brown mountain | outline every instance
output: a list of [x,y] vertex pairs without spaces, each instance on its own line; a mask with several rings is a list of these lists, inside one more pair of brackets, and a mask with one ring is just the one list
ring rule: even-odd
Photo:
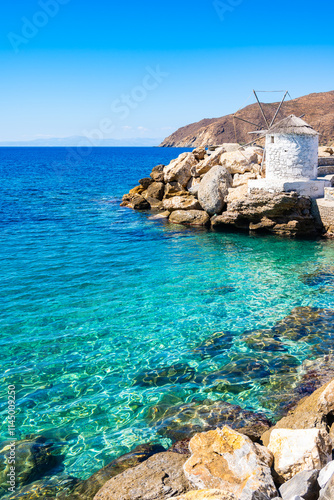
[[[192,147],[218,145],[223,143],[236,142],[243,144],[250,142],[254,136],[249,134],[250,131],[259,130],[256,127],[236,119],[235,120],[232,114],[219,118],[204,119],[181,128],[168,137],[161,143],[160,147]],[[332,144],[334,140],[334,91],[320,93],[315,93],[285,102],[282,107],[277,117],[276,122],[291,114],[298,116],[306,115],[302,118],[320,133],[320,143],[324,145]],[[258,125],[262,129],[266,128],[265,123],[258,104],[252,104],[237,112],[237,116],[248,120]],[[272,103],[268,104],[263,104],[265,114],[269,122],[273,118],[279,103]]]

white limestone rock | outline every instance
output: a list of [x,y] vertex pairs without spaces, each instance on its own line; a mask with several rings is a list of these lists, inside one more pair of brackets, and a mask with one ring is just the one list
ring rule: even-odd
[[331,461],[321,470],[318,478],[318,482],[321,489],[323,489],[334,474],[334,461]]
[[332,442],[326,430],[313,428],[315,429],[274,429],[271,433],[268,447],[274,456],[274,468],[281,482],[287,481],[301,471],[316,469],[321,469],[330,461],[332,452]]
[[232,184],[232,177],[225,167],[219,166],[214,166],[209,172],[205,174],[199,186],[198,193],[198,199],[203,209],[211,215],[218,214],[222,212],[228,194],[228,190]]
[[257,148],[246,148],[245,150],[241,150],[230,152],[226,152],[221,155],[220,161],[221,165],[226,167],[228,171],[232,174],[243,174],[247,172],[251,172],[258,169],[258,164],[261,163],[262,156],[260,156],[260,151],[257,150]]
[[319,472],[318,470],[313,470],[309,471],[303,471],[297,474],[291,479],[282,485],[279,489],[279,491],[283,499],[284,500],[290,500],[295,497],[299,495],[303,498],[307,500],[317,500],[319,495],[319,486],[317,480]]
[[177,159],[172,161],[169,165],[164,168],[164,179],[165,183],[177,182],[184,188],[186,187],[192,175],[191,170],[198,162],[195,157],[192,153],[182,153]]

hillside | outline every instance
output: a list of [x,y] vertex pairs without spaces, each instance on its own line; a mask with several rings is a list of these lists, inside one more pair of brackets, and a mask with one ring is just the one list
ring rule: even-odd
[[[230,142],[248,143],[254,137],[248,133],[257,129],[253,126],[239,120],[234,120],[232,114],[220,118],[204,119],[198,122],[182,127],[165,139],[160,145],[162,147],[193,147],[215,145]],[[321,134],[320,139],[320,144],[332,144],[334,141],[334,91],[320,93],[315,93],[285,102],[276,120],[277,121],[291,114],[298,116],[305,114],[304,120],[307,122]],[[237,112],[238,117],[244,118],[265,128],[263,119],[258,104],[252,104]],[[262,104],[266,115],[269,121],[274,115],[279,103],[273,103],[269,104]]]

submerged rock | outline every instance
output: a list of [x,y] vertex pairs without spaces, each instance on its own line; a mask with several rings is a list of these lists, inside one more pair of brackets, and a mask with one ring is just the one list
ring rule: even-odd
[[72,499],[72,492],[74,487],[80,480],[74,477],[61,474],[58,474],[54,476],[49,476],[22,487],[16,492],[4,497],[5,500],[26,500],[45,499],[45,498],[54,500],[55,499],[59,500]]
[[175,453],[166,452],[156,454],[136,467],[129,469],[113,478],[108,481],[104,485],[95,496],[93,500],[158,500],[168,499],[170,497],[175,497],[188,491],[190,486],[183,472],[183,466],[188,456]]
[[301,280],[307,285],[312,287],[334,285],[334,267],[329,266],[322,268],[318,269],[311,273],[305,274],[301,276]]
[[107,481],[128,469],[135,467],[149,458],[154,455],[165,451],[161,445],[156,445],[144,444],[138,446],[132,451],[116,459],[95,473],[88,479],[80,482],[73,490],[71,493],[71,500],[79,499],[86,500],[92,500],[95,495],[103,486]]
[[195,369],[191,367],[185,363],[178,363],[168,367],[151,370],[146,371],[138,374],[135,379],[134,384],[141,386],[153,386],[157,387],[166,385],[171,384],[182,384],[192,380],[195,375]]
[[[21,486],[26,485],[40,479],[45,475],[54,470],[60,471],[62,463],[64,459],[63,455],[56,454],[57,450],[54,442],[48,440],[42,436],[34,438],[16,441],[15,446],[15,459],[16,485]],[[8,488],[7,475],[9,468],[6,458],[11,449],[11,441],[5,441],[1,444],[0,453],[0,493],[6,493]]]
[[219,489],[234,496],[240,500],[252,500],[256,498],[270,499],[278,495],[271,474],[272,456],[265,448],[255,444],[247,437],[225,425],[224,428],[195,435],[191,440],[189,446],[192,454],[184,466],[185,475],[193,487],[198,488]]
[[191,437],[196,433],[206,431],[227,425],[245,434],[255,441],[258,440],[263,433],[270,428],[271,424],[269,420],[262,414],[245,410],[238,406],[230,404],[224,401],[212,401],[208,399],[202,402],[181,403],[172,406],[168,401],[165,403],[160,403],[150,408],[146,418],[149,424],[155,427],[158,433],[175,441],[179,441]]
[[203,359],[212,357],[225,351],[230,349],[231,345],[232,345],[234,336],[231,332],[216,332],[211,336],[196,347],[193,352],[200,355]]

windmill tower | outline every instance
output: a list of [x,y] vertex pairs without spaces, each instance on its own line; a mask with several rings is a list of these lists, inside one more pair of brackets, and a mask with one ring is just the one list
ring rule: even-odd
[[274,124],[288,92],[286,92],[272,120],[268,121],[255,90],[254,92],[263,118],[267,126],[266,130],[258,130],[252,133],[266,138],[265,146],[266,178],[257,180],[250,180],[248,184],[249,193],[259,189],[271,192],[289,192],[294,191],[301,195],[307,196],[314,199],[324,197],[324,188],[331,185],[329,180],[317,178],[319,134],[300,117],[291,115]]

